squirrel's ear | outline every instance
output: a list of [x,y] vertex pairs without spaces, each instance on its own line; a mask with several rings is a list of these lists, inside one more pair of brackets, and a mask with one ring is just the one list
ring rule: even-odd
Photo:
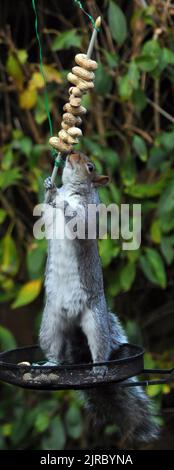
[[92,181],[95,187],[102,186],[103,186],[109,183],[110,181],[110,180],[109,176],[105,175],[95,175]]

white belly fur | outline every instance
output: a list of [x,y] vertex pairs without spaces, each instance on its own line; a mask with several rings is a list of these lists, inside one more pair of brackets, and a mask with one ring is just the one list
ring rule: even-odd
[[46,293],[48,298],[53,299],[57,311],[61,313],[66,310],[66,315],[71,316],[77,316],[84,307],[86,299],[86,294],[81,286],[76,256],[73,241],[65,239],[63,240],[50,240],[49,270],[46,282]]

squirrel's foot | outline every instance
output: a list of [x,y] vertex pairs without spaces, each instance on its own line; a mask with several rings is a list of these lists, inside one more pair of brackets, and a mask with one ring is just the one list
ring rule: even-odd
[[94,366],[91,372],[92,375],[96,375],[94,376],[98,379],[102,379],[106,377],[104,376],[106,376],[108,371],[108,367],[106,366],[96,366],[95,368]]
[[52,190],[56,187],[55,184],[52,183],[51,178],[50,176],[48,177],[44,180],[44,186],[46,190]]

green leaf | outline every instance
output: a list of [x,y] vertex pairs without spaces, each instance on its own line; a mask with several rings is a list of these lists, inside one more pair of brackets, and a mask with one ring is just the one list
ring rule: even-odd
[[27,268],[29,273],[30,279],[36,279],[40,277],[44,274],[44,269],[46,253],[47,245],[46,240],[42,240],[34,243],[28,247],[27,256]]
[[140,136],[136,135],[133,138],[133,147],[140,159],[145,162],[147,160],[147,156],[148,156],[146,144],[144,140]]
[[156,146],[157,144],[160,150],[160,146],[163,146],[165,150],[167,150],[169,152],[173,150],[174,148],[174,133],[173,131],[171,132],[164,132],[160,134],[156,140]]
[[171,180],[168,184],[168,185],[163,192],[160,198],[158,207],[158,211],[159,215],[162,215],[171,212],[174,208],[174,180]]
[[128,155],[125,160],[122,167],[121,172],[122,178],[124,185],[128,187],[132,187],[133,183],[135,182],[136,174],[136,170],[135,161],[132,155]]
[[12,77],[15,81],[19,90],[23,85],[24,79],[24,75],[21,67],[17,59],[13,53],[9,53],[6,64],[6,68],[8,75]]
[[137,110],[138,111],[140,112],[144,110],[147,105],[146,97],[144,91],[138,88],[134,90],[132,96],[132,100]]
[[155,70],[158,64],[158,58],[156,57],[151,57],[147,55],[143,55],[139,57],[136,60],[137,65],[138,65],[141,70],[146,72],[150,72]]
[[155,197],[160,194],[164,187],[166,183],[166,178],[164,174],[160,179],[153,183],[140,184],[138,183],[135,185],[130,186],[126,188],[125,189],[125,193],[136,198],[146,198]]
[[122,287],[124,291],[128,291],[131,287],[135,279],[136,273],[135,263],[129,262],[121,269],[120,275],[120,279],[121,287]]
[[0,325],[0,346],[2,350],[5,350],[12,349],[17,347],[16,341],[13,335],[8,329],[3,326]]
[[13,309],[18,308],[22,306],[26,305],[34,301],[38,296],[41,290],[42,284],[42,280],[40,279],[37,279],[30,281],[23,285],[20,289],[17,295],[16,299],[12,305],[12,307]]
[[109,265],[113,258],[117,257],[120,250],[119,246],[112,240],[108,238],[106,239],[99,240],[99,253],[102,261],[102,265],[105,267],[107,267]]
[[60,416],[55,416],[57,417],[52,418],[50,429],[48,436],[42,441],[42,449],[45,450],[59,450],[64,449],[66,438],[65,432]]
[[19,60],[19,61],[21,64],[25,64],[27,60],[28,56],[28,54],[26,50],[25,49],[24,49],[17,50],[17,56]]
[[5,170],[9,170],[12,164],[14,159],[14,155],[11,148],[8,147],[7,152],[6,150],[3,156],[2,163],[2,169]]
[[114,52],[115,53],[108,52],[107,50],[103,49],[103,52],[107,61],[108,65],[110,69],[117,67],[118,63],[119,63],[119,59],[118,55]]
[[163,236],[161,239],[161,251],[168,266],[169,264],[169,267],[172,263],[174,259],[174,241],[173,236],[171,237]]
[[23,137],[20,141],[20,149],[24,155],[27,155],[25,156],[29,157],[32,149],[32,140],[28,137]]
[[79,439],[82,433],[83,426],[81,413],[79,407],[76,405],[72,403],[68,409],[65,416],[65,422],[68,435],[73,439]]
[[43,411],[42,412],[38,414],[36,418],[35,425],[36,430],[38,433],[42,433],[47,429],[48,429],[50,423],[50,419],[48,413]]
[[13,276],[17,273],[19,266],[19,258],[16,246],[14,241],[12,237],[7,233],[3,239],[2,242],[2,253],[3,253],[2,257],[1,266],[1,270],[2,272],[10,275]]
[[61,50],[64,49],[68,49],[71,47],[75,47],[80,48],[81,44],[81,38],[77,33],[75,29],[73,29],[71,30],[65,31],[59,34],[53,41],[52,46],[52,50],[55,51]]
[[150,264],[146,256],[145,255],[141,255],[139,260],[141,269],[146,278],[152,283],[153,283],[157,284],[156,279],[156,277],[153,272]]
[[108,168],[112,168],[110,169],[115,170],[118,166],[119,162],[119,158],[118,153],[114,150],[110,148],[108,148],[102,147],[101,154],[101,158],[103,161],[103,162],[107,164]]
[[96,70],[95,79],[95,88],[97,93],[101,95],[104,95],[110,92],[112,85],[112,79],[111,77],[106,70],[102,63],[99,63],[98,65],[98,69]]
[[0,188],[3,190],[7,189],[10,186],[17,184],[17,183],[21,178],[22,177],[20,168],[18,167],[11,169],[2,171],[0,174]]
[[6,211],[4,209],[0,209],[0,223],[1,225],[4,221],[7,215]]
[[[141,266],[143,270],[143,271],[150,281],[155,283],[159,285],[163,288],[165,288],[167,282],[165,269],[163,261],[159,253],[155,249],[151,248],[145,248],[145,257],[143,257],[143,262],[141,256],[140,260]],[[144,261],[145,258],[146,264]]]
[[125,101],[130,99],[133,91],[133,88],[129,78],[129,75],[127,74],[121,77],[118,78],[118,90],[120,97],[124,102],[125,99]]
[[127,25],[125,16],[119,6],[112,1],[111,0],[109,4],[108,15],[108,19],[110,31],[113,39],[120,45],[122,45],[125,40],[127,36]]
[[160,60],[160,68],[162,72],[168,65],[174,65],[174,52],[169,49],[164,47],[165,48],[162,48]]
[[138,71],[137,63],[136,65],[135,61],[131,61],[129,65],[128,71],[128,75],[130,83],[132,87],[132,89],[137,89],[139,84],[140,74],[139,69]]
[[160,164],[166,159],[166,151],[161,147],[154,145],[156,146],[152,146],[150,150],[150,156],[148,160],[147,167],[150,169],[154,169],[152,168],[158,169],[160,168]]
[[161,220],[157,219],[153,221],[151,226],[150,231],[151,238],[153,242],[159,244],[161,240],[161,232],[160,221]]
[[121,203],[120,202],[121,197],[120,190],[115,184],[111,183],[110,183],[109,187],[112,197],[113,202],[117,204]]

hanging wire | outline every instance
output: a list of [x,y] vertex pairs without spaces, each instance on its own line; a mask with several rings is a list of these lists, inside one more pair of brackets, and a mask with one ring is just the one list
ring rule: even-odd
[[[36,36],[38,43],[39,48],[40,70],[42,77],[44,81],[44,94],[45,108],[48,120],[50,132],[50,135],[52,138],[53,134],[53,129],[51,117],[49,107],[49,102],[47,86],[46,79],[44,71],[43,58],[43,54],[41,41],[38,26],[38,17],[35,2],[35,0],[32,0],[32,6],[34,11],[35,17],[35,30]],[[56,150],[52,149],[51,148],[51,153],[54,158],[55,156],[56,158],[57,154]]]
[[79,7],[87,17],[88,17],[92,24],[94,29],[97,29],[95,30],[99,31],[99,28],[96,27],[94,18],[85,10],[81,2],[82,1],[77,0],[73,0],[74,3],[79,6]]

